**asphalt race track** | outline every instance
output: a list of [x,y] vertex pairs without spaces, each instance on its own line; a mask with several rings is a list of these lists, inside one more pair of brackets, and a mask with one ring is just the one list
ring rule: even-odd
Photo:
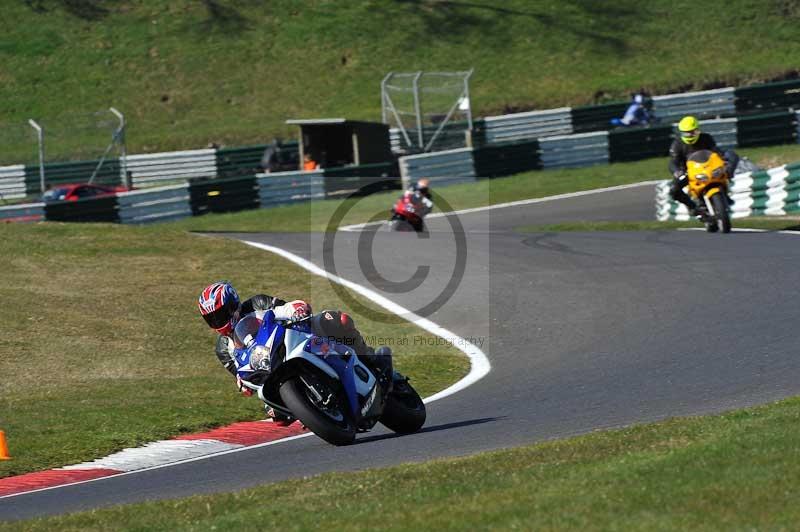
[[[476,339],[492,361],[492,372],[467,389],[429,405],[428,423],[421,433],[399,438],[380,430],[360,437],[356,445],[338,449],[313,436],[205,460],[0,500],[0,519],[16,519],[138,501],[223,491],[322,472],[360,469],[513,446],[610,427],[685,415],[717,412],[800,394],[800,360],[794,328],[800,320],[800,306],[794,300],[800,281],[800,236],[776,233],[707,234],[699,231],[591,233],[524,233],[516,231],[519,226],[577,220],[652,219],[653,186],[648,186],[461,215],[455,225],[466,237],[466,261],[457,286],[428,318],[459,335]],[[449,218],[432,219],[430,239],[419,239],[416,235],[379,232],[370,235],[374,269],[356,253],[363,232],[338,232],[330,256],[339,275],[380,292],[409,309],[438,305],[437,296],[459,270],[457,242]],[[323,235],[241,234],[227,236],[279,246],[323,266]],[[427,275],[413,273],[421,266],[429,266]],[[314,302],[314,294],[296,294]]]

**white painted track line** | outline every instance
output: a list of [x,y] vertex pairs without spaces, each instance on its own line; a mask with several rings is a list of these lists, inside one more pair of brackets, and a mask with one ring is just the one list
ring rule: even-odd
[[395,314],[409,317],[411,322],[432,334],[448,340],[457,339],[453,344],[469,358],[471,365],[470,372],[463,378],[449,387],[425,399],[424,403],[428,403],[451,395],[473,384],[489,373],[491,366],[487,356],[478,347],[457,335],[425,318],[417,315],[379,294],[367,288],[328,272],[309,261],[284,249],[256,242],[244,241],[248,245],[277,254],[287,259],[314,274],[328,279],[349,289],[365,297],[385,309]]
[[[595,194],[616,191],[650,185],[652,186],[657,184],[664,180],[653,180],[635,183],[588,190],[542,197],[515,201],[479,207],[446,212],[441,212],[430,214],[425,219],[444,217],[450,215],[458,215],[492,210],[554,201]],[[338,227],[342,231],[356,231],[365,227],[384,224],[385,220]]]

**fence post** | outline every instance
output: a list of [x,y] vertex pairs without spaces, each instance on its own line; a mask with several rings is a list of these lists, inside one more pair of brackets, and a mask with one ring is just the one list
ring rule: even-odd
[[[474,68],[471,68],[468,73],[464,80],[464,97],[466,101],[468,108],[467,112],[468,128],[471,131],[473,127],[472,114],[470,98],[469,89],[469,81],[474,71]],[[471,147],[471,145],[468,146]]]
[[419,146],[421,150],[424,145],[422,123],[421,108],[419,92],[418,82],[423,72],[419,71],[416,74],[413,80],[413,90],[415,101],[415,111],[417,123],[418,131],[418,136]]
[[388,125],[387,107],[387,103],[386,99],[387,97],[386,88],[386,84],[389,79],[393,76],[393,72],[390,72],[382,79],[381,84],[382,106],[382,122]]
[[109,110],[118,118],[120,123],[115,136],[120,144],[120,172],[123,179],[123,183],[128,189],[132,189],[132,178],[127,171],[127,163],[126,140],[125,136],[126,124],[124,115],[114,107],[110,107]]
[[44,159],[44,135],[43,128],[35,121],[33,119],[29,119],[29,124],[37,131],[39,150],[39,162],[40,184],[42,195],[45,191],[45,182]]

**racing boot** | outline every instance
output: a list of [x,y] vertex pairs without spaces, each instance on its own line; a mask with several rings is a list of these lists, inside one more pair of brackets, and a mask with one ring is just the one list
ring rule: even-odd
[[704,222],[708,215],[708,212],[705,205],[695,205],[695,207],[690,210],[690,216],[691,216],[702,222]]
[[394,375],[392,359],[392,352],[389,347],[383,346],[375,350],[363,343],[355,349],[360,360],[373,372],[387,395],[391,392],[394,380]]
[[291,416],[283,414],[275,410],[271,407],[265,403],[265,412],[270,421],[280,426],[288,426],[292,424],[296,419]]

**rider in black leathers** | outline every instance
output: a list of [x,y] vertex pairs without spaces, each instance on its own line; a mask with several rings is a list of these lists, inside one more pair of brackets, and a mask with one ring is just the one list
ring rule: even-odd
[[730,149],[723,153],[717,145],[714,139],[710,134],[700,132],[699,122],[695,117],[687,116],[682,119],[679,124],[679,132],[680,138],[674,140],[670,148],[669,170],[673,177],[670,189],[670,196],[675,200],[685,205],[692,216],[697,215],[698,208],[695,203],[682,189],[688,185],[687,168],[687,161],[690,155],[696,151],[707,150],[718,153],[725,161],[727,174],[732,179],[739,160],[738,155]]

